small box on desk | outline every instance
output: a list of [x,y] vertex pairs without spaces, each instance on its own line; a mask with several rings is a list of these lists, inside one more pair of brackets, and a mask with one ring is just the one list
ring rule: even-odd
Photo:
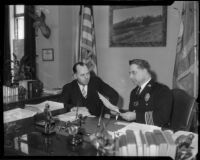
[[23,86],[26,90],[27,91],[26,93],[26,97],[30,98],[39,97],[41,94],[43,90],[43,84],[38,80],[21,80],[23,81],[19,81],[19,86]]

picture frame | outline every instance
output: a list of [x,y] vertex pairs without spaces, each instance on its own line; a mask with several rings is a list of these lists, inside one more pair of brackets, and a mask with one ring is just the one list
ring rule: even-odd
[[45,61],[54,61],[54,49],[52,48],[45,48],[47,49],[42,49],[42,60]]
[[109,11],[109,46],[112,47],[162,47],[166,46],[167,23],[167,6],[110,6]]

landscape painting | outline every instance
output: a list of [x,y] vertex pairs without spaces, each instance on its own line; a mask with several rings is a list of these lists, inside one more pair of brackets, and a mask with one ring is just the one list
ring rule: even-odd
[[166,46],[166,38],[167,16],[167,6],[110,6],[110,14],[109,18],[110,28],[110,37],[109,44],[110,42],[110,47],[151,47]]

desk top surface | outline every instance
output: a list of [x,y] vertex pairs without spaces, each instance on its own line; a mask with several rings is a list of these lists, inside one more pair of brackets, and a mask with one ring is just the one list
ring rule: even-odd
[[[21,132],[16,133],[12,132],[4,135],[4,154],[5,156],[10,155],[14,155],[37,156],[50,156],[48,155],[55,156],[93,156],[97,155],[97,151],[94,147],[88,140],[88,136],[83,136],[83,142],[79,145],[75,147],[71,144],[72,136],[61,134],[57,132],[54,134],[50,135],[46,135],[39,131],[35,126],[35,124],[30,125],[25,131],[20,133]],[[96,132],[97,128],[98,118],[87,118],[82,126],[85,130],[86,132],[91,134]],[[103,119],[101,123],[105,122],[104,123],[110,131],[115,131],[125,126],[121,125],[117,125],[113,123],[117,122],[113,119]],[[101,126],[101,127],[97,129],[102,129],[102,124]]]

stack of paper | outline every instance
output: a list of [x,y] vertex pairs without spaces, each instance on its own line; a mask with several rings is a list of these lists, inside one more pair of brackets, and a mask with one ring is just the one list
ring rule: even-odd
[[20,108],[15,108],[17,109],[13,109],[11,110],[5,111],[3,117],[4,115],[4,123],[12,122],[15,121],[31,117],[33,117],[37,112],[27,110]]
[[43,89],[43,92],[47,94],[52,94],[53,95],[60,94],[62,91],[62,89],[58,88],[56,89],[49,90],[47,89]]
[[33,112],[42,113],[44,111],[46,103],[47,104],[50,106],[50,111],[52,111],[64,108],[64,104],[62,103],[52,101],[48,101],[48,100],[41,103],[37,104],[26,104],[25,107],[26,110],[35,111]]
[[71,121],[69,122],[76,120],[77,117],[76,116],[80,114],[82,114],[83,117],[87,116],[88,117],[96,117],[94,116],[89,113],[87,108],[83,107],[75,107],[70,110],[72,111],[62,114],[61,114],[57,116],[56,117],[61,121],[66,121],[64,122]]

